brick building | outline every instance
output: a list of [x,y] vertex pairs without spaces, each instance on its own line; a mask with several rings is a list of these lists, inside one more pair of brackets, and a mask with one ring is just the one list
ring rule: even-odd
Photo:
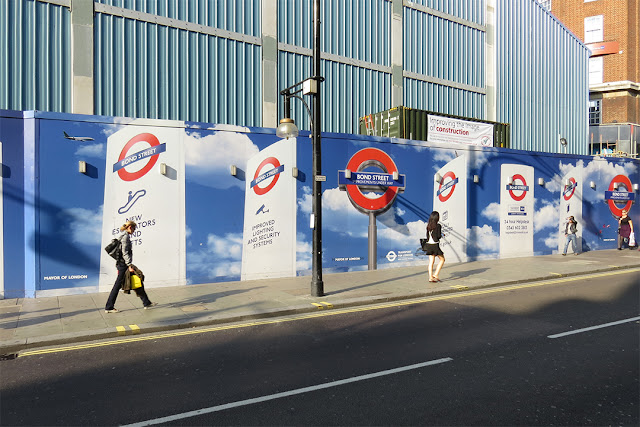
[[638,155],[640,140],[640,62],[640,0],[552,0],[551,11],[563,24],[586,44],[592,52],[589,62],[589,104],[590,141],[592,154],[607,154]]

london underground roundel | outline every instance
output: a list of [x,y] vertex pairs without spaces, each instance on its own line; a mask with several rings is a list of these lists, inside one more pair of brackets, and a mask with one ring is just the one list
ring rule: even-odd
[[453,171],[448,171],[442,178],[439,183],[439,187],[437,191],[437,196],[441,202],[446,202],[453,194],[458,180]]
[[[519,174],[515,174],[513,177],[513,185],[509,186],[509,193],[512,198],[516,201],[522,201],[525,197],[527,193],[527,184],[525,178]],[[521,191],[521,194],[516,194],[515,191]],[[519,181],[523,184],[517,184],[517,181]]]
[[[368,212],[380,213],[386,210],[391,206],[400,190],[400,187],[394,186],[390,186],[378,197],[372,198],[365,196],[358,185],[347,185],[346,187],[349,198],[358,208]],[[347,170],[358,172],[362,171],[368,167],[374,166],[379,168],[387,174],[392,174],[399,171],[389,155],[381,150],[374,148],[366,148],[359,151],[352,156],[347,165]]]
[[565,186],[563,193],[563,197],[566,201],[570,200],[573,195],[574,194],[577,187],[577,185],[576,181],[572,176],[570,179],[569,177],[570,184],[569,186]]
[[[632,184],[630,180],[627,176],[623,175],[618,175],[611,180],[608,190],[608,193],[613,194],[619,193],[623,196],[629,194],[632,188]],[[615,199],[609,198],[607,202],[609,206],[611,212],[614,216],[618,218],[622,216],[622,210],[629,210],[633,204],[633,200],[618,200],[617,203],[623,203],[625,204],[621,207],[617,204]],[[626,188],[627,191],[625,192],[615,188],[615,183],[623,184]]]
[[[268,157],[260,163],[255,172],[253,181],[249,185],[257,195],[263,195],[270,191],[275,186],[279,179],[280,174],[284,169],[284,165],[281,165],[278,159],[274,157]],[[258,184],[265,182],[270,179],[269,183],[262,187]],[[266,166],[272,166],[272,168],[266,168]]]
[[[158,139],[155,135],[148,133],[142,133],[131,138],[123,148],[119,156],[118,161],[114,166],[114,173],[116,170],[120,178],[124,181],[133,181],[139,179],[151,170],[156,163],[161,152],[164,151],[165,144],[161,145]],[[145,150],[130,154],[131,149],[138,143],[147,143],[150,147]],[[144,166],[136,171],[130,172],[124,168],[130,165],[139,162],[146,162]]]

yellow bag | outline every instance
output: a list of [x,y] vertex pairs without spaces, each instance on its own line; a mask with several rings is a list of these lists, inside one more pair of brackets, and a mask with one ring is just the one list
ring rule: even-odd
[[134,274],[130,274],[131,289],[137,289],[141,287],[142,287],[142,282],[140,278],[136,275]]

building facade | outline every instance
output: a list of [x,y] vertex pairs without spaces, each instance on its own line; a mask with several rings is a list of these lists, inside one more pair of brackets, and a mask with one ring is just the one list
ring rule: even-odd
[[590,48],[591,54],[589,61],[589,107],[590,141],[593,153],[627,155],[637,156],[640,151],[640,43],[640,2],[636,0],[566,0],[553,2],[551,12]]
[[[265,127],[275,127],[282,116],[281,90],[311,76],[312,36],[312,2],[284,0],[17,0],[0,2],[0,109],[33,110],[141,118],[166,119]],[[586,46],[535,0],[337,0],[321,2],[322,100],[322,131],[357,133],[358,117],[399,106],[510,124],[512,148],[550,152],[587,154],[588,51]],[[293,117],[302,129],[310,128],[306,109],[295,101]]]

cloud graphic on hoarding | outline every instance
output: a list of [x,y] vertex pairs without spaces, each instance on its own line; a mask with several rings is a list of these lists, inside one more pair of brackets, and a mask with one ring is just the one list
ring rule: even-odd
[[198,132],[185,133],[184,139],[185,153],[186,179],[209,187],[224,189],[236,186],[244,190],[245,182],[230,175],[230,166],[235,165],[241,169],[246,169],[247,160],[257,154],[259,150],[246,134],[233,132],[216,132],[201,136]]
[[[565,187],[561,181],[563,176],[569,174],[575,169],[579,169],[582,174],[583,184],[583,199],[589,202],[604,201],[604,193],[615,176],[620,175],[629,176],[637,171],[637,167],[635,163],[628,161],[623,163],[613,162],[603,158],[596,157],[585,165],[583,160],[579,160],[576,165],[559,162],[560,175],[554,175],[553,184],[553,191],[560,191]],[[590,190],[589,183],[592,181],[596,183],[596,191]]]
[[499,222],[500,218],[500,205],[501,204],[493,202],[495,203],[490,203],[481,213],[482,216],[486,217],[486,218],[495,222]]
[[97,210],[93,210],[82,208],[70,208],[63,210],[58,214],[64,224],[63,230],[65,234],[70,235],[73,243],[88,245],[100,245],[102,242],[102,229],[103,205],[100,205]]
[[187,254],[187,268],[189,271],[208,278],[213,279],[217,277],[240,277],[241,271],[242,249],[243,240],[242,233],[228,233],[223,236],[219,236],[215,234],[208,234],[206,247]]
[[473,150],[468,152],[468,165],[469,169],[474,169],[478,170],[489,164],[491,159],[498,156],[499,153],[495,151],[481,150]]
[[74,154],[77,156],[90,157],[103,159],[106,158],[106,151],[103,143],[97,143],[99,144],[94,144],[79,146],[79,147]]
[[[322,197],[323,229],[357,238],[367,237],[368,233],[368,220],[365,215],[357,211],[348,199],[347,193],[336,188],[332,188],[324,191]],[[309,215],[312,210],[312,199],[310,187],[306,186],[302,190],[304,194],[297,201],[300,212],[304,215]],[[357,221],[350,220],[354,215],[363,216],[363,221]]]
[[[559,200],[551,202],[550,201],[542,200],[542,207],[538,210],[534,212],[534,232],[547,228],[551,227],[555,229],[557,226],[559,218],[559,210],[560,204]],[[540,199],[536,199],[536,203],[538,203]]]
[[296,271],[303,272],[310,271],[312,267],[312,244],[309,242],[304,240],[304,235],[298,232],[296,243]]
[[410,222],[402,226],[402,230],[400,233],[396,228],[383,225],[378,226],[378,244],[383,244],[389,246],[397,246],[404,247],[408,245],[419,247],[419,238],[424,238],[426,234],[426,223],[420,219],[418,221]]
[[494,231],[491,226],[485,224],[481,227],[475,226],[468,230],[469,239],[467,249],[469,254],[479,259],[484,259],[495,258],[495,255],[499,252],[500,244],[499,231]]

